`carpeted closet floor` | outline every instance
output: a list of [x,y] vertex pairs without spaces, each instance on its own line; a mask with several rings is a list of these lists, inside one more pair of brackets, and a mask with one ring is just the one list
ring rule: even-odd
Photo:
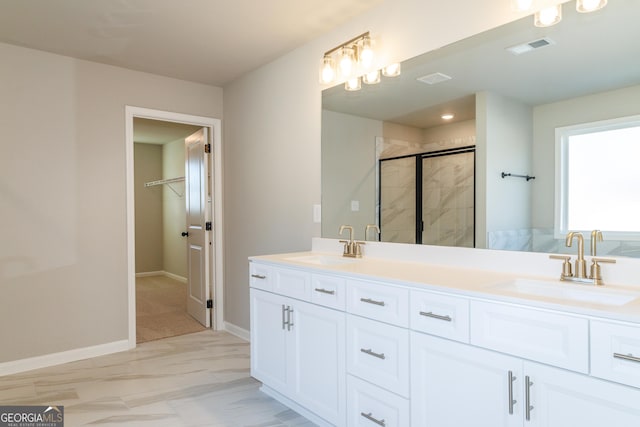
[[136,341],[139,343],[202,331],[206,329],[186,312],[186,306],[187,284],[164,276],[136,277]]

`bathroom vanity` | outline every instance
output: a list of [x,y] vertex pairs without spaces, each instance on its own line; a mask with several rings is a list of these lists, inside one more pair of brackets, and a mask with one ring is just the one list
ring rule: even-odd
[[542,254],[439,248],[367,242],[362,259],[341,257],[341,245],[333,239],[314,239],[312,252],[251,257],[250,261],[251,335],[251,375],[263,383],[262,390],[322,426],[418,427],[467,426],[640,426],[640,292],[635,259],[602,268],[612,284],[596,287],[558,281],[561,265]]

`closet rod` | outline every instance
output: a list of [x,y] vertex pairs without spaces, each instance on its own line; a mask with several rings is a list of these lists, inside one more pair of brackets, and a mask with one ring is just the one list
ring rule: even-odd
[[177,182],[181,182],[185,180],[185,177],[177,177],[175,178],[158,180],[145,183],[145,187],[150,187],[160,185],[173,183]]

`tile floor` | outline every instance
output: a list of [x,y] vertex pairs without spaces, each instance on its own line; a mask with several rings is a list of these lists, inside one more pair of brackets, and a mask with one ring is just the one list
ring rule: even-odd
[[110,426],[164,426],[267,427],[314,426],[311,422],[259,391],[260,383],[249,377],[249,343],[227,333],[207,331],[143,343],[133,350],[8,376],[0,377],[0,405],[64,405],[65,427],[89,425]]

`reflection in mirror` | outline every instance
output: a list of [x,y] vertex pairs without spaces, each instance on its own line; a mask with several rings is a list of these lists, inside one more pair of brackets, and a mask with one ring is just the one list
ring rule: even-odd
[[[360,92],[345,92],[341,86],[323,90],[322,133],[322,237],[336,238],[340,224],[354,225],[355,237],[362,240],[366,224],[381,224],[381,240],[498,249],[570,253],[563,240],[554,235],[555,179],[555,129],[640,114],[640,50],[639,1],[619,0],[592,14],[577,14],[573,2],[563,4],[563,21],[554,27],[534,28],[530,16],[403,62],[401,76],[373,85],[364,85]],[[453,162],[432,164],[421,161],[426,154],[462,147],[475,148],[473,180],[466,175],[469,167]],[[616,240],[603,229],[605,242],[600,243],[598,255],[639,255],[640,242]],[[409,169],[387,166],[393,157],[413,166]],[[464,198],[471,190],[474,196],[473,214]],[[471,229],[474,236],[472,244],[463,236]],[[442,117],[446,112],[455,116],[444,123]],[[515,175],[536,176],[533,180],[520,179]]]

